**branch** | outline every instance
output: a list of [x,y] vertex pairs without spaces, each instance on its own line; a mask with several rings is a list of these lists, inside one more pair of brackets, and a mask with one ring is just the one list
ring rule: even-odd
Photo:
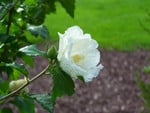
[[49,64],[45,69],[38,74],[30,80],[28,80],[28,82],[16,90],[12,92],[7,95],[2,97],[1,99],[0,97],[0,101],[1,101],[13,96],[14,95],[19,92],[23,89],[30,84],[35,80],[42,76],[44,73],[45,75],[45,73],[49,67]]
[[10,28],[12,21],[12,15],[14,8],[13,6],[9,12],[8,22],[6,32],[7,36],[9,34]]

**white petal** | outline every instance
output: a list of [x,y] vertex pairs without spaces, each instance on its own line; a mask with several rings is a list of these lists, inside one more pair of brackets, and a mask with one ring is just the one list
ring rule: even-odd
[[80,55],[84,57],[79,63],[78,61],[78,65],[82,67],[83,68],[88,69],[90,67],[96,66],[99,62],[100,58],[100,54],[99,51],[94,47],[97,47],[97,43],[94,42],[96,41],[89,39],[81,39],[77,41],[76,41],[73,46],[72,52],[72,56],[76,55]]
[[[71,27],[66,30],[64,35],[67,35],[69,39],[70,37],[74,38],[79,38],[78,36],[84,35],[83,34],[83,33],[82,29],[78,26],[75,26]],[[78,37],[76,37],[76,36],[77,36]]]
[[92,79],[98,76],[100,72],[101,69],[103,69],[103,67],[100,63],[100,65],[94,68],[95,69],[91,68],[91,70],[89,70],[87,75],[85,77],[84,75],[84,80],[87,82],[92,81]]
[[68,47],[69,42],[70,43],[68,39],[66,39],[64,35],[60,33],[58,33],[59,37],[59,43],[58,56],[57,57],[60,62],[60,60],[61,58],[65,52]]
[[60,63],[61,68],[72,77],[75,78],[77,78],[77,76],[83,76],[83,77],[86,82],[91,81],[94,77],[98,76],[99,73],[103,66],[101,65],[102,64],[98,65],[100,61],[100,53],[98,49],[98,43],[94,40],[92,39],[90,34],[83,34],[83,32],[80,27],[76,26],[74,26],[67,29],[64,34],[62,34],[58,33],[60,38],[59,39],[59,44],[58,57],[57,55],[58,60]]

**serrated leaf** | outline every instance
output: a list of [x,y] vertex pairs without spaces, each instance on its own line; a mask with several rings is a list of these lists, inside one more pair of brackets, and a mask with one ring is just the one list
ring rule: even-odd
[[64,95],[69,95],[69,96],[73,94],[74,92],[74,83],[71,77],[62,70],[59,66],[55,66],[55,67],[50,68],[50,73],[52,73],[53,84],[52,95],[52,99],[54,100],[58,97],[60,97]]
[[68,14],[72,17],[74,17],[75,4],[75,0],[59,0],[59,1],[61,4],[65,9]]
[[0,113],[13,113],[12,109],[8,108],[2,108],[1,110],[0,108]]
[[15,62],[11,63],[6,63],[5,66],[7,67],[11,67],[17,70],[23,74],[27,76],[28,75],[28,71],[23,64],[19,64]]
[[53,113],[54,107],[54,103],[51,99],[51,95],[49,94],[34,94],[30,96],[30,97],[34,99],[46,110],[51,113]]
[[41,36],[41,37],[46,39],[50,39],[49,33],[47,28],[45,27],[47,26],[42,25],[38,26],[30,25],[28,27],[28,31],[30,31],[32,35],[37,36],[35,37],[40,36]]
[[19,50],[19,51],[24,53],[29,56],[46,56],[46,52],[40,50],[35,46],[37,45],[28,45],[30,46],[26,46],[20,49]]
[[35,110],[34,100],[33,99],[28,97],[23,97],[19,96],[15,98],[11,103],[17,106],[20,112],[21,113],[35,113],[34,108]]

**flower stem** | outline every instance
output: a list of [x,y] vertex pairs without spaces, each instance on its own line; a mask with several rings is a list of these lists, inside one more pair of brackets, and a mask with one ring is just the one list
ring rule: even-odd
[[30,84],[35,80],[42,76],[44,73],[45,75],[45,73],[49,67],[49,65],[38,74],[34,76],[36,77],[34,77],[30,80],[28,80],[26,84],[23,85],[16,90],[12,92],[7,95],[2,97],[1,99],[0,97],[0,101],[4,100],[10,97],[11,97],[22,90],[24,88]]

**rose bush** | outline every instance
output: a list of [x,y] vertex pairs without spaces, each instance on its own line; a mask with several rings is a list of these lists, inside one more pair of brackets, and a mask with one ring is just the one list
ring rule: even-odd
[[[38,102],[42,107],[51,113],[53,113],[55,102],[57,98],[66,95],[73,95],[75,91],[75,87],[74,82],[71,78],[79,79],[86,82],[92,81],[93,78],[97,77],[100,71],[103,67],[100,63],[100,52],[98,49],[98,44],[95,40],[91,38],[90,34],[83,34],[83,32],[79,26],[74,26],[67,29],[64,34],[59,34],[60,39],[59,40],[59,46],[58,51],[54,45],[53,45],[45,51],[42,51],[37,48],[35,44],[26,46],[19,49],[20,54],[30,57],[41,56],[47,59],[47,60],[49,64],[39,73],[30,79],[28,76],[28,72],[24,65],[20,65],[16,62],[17,63],[8,63],[4,64],[4,63],[1,64],[2,66],[13,67],[15,71],[19,71],[25,74],[25,79],[20,79],[12,80],[9,82],[0,82],[0,86],[4,85],[8,86],[3,90],[0,92],[2,92],[0,96],[0,103],[5,103],[5,101],[9,98],[14,97],[14,100],[13,100],[9,102],[13,104],[19,108],[20,106],[21,105],[26,105],[29,101],[30,103],[27,107],[31,110],[30,113],[34,113],[34,101]],[[51,75],[52,77],[53,82],[52,89],[51,93],[41,94],[32,94],[32,92],[28,90],[28,85],[30,84],[37,79],[44,75],[44,74]],[[23,107],[23,109],[20,109],[21,113],[27,113],[29,112],[23,112],[27,109]],[[0,109],[0,112],[4,110]],[[23,102],[22,104],[18,103]]]
[[[50,35],[46,25],[44,25],[45,16],[56,11],[56,2],[60,2],[60,3],[65,9],[68,14],[74,18],[75,0],[51,0],[53,1],[45,0],[2,0],[0,3],[0,113],[13,113],[14,108],[18,108],[18,112],[23,113],[35,113],[35,102],[42,106],[46,110],[50,113],[53,113],[57,97],[60,97],[66,95],[72,96],[75,91],[75,87],[74,82],[72,78],[77,78],[83,80],[87,82],[91,80],[98,75],[103,66],[99,63],[100,61],[100,54],[98,49],[98,43],[91,38],[90,34],[83,34],[83,31],[77,26],[70,27],[64,34],[59,34],[60,38],[59,43],[59,49],[52,44],[53,43],[49,44],[51,36]],[[45,91],[45,93],[40,93],[40,94],[33,92],[27,87],[35,81],[35,80],[40,79],[43,75],[47,75],[52,81],[51,90]],[[35,66],[34,59],[37,56],[43,57],[49,63],[46,67],[35,75],[31,75],[29,70]],[[45,50],[39,50],[36,44],[39,40],[43,40],[47,45]],[[51,48],[47,46],[51,44]],[[14,106],[14,107],[9,107],[9,105]],[[40,60],[38,65],[40,67]]]
[[98,49],[98,43],[93,39],[92,39],[90,34],[83,34],[83,32],[81,28],[77,26],[74,26],[67,29],[64,34],[60,34],[59,32],[59,47],[58,54],[57,58],[60,63],[61,68],[72,77],[74,78],[83,77],[84,81],[86,82],[90,81],[99,74],[100,70],[104,67],[100,64],[99,65],[100,59],[100,53]]

